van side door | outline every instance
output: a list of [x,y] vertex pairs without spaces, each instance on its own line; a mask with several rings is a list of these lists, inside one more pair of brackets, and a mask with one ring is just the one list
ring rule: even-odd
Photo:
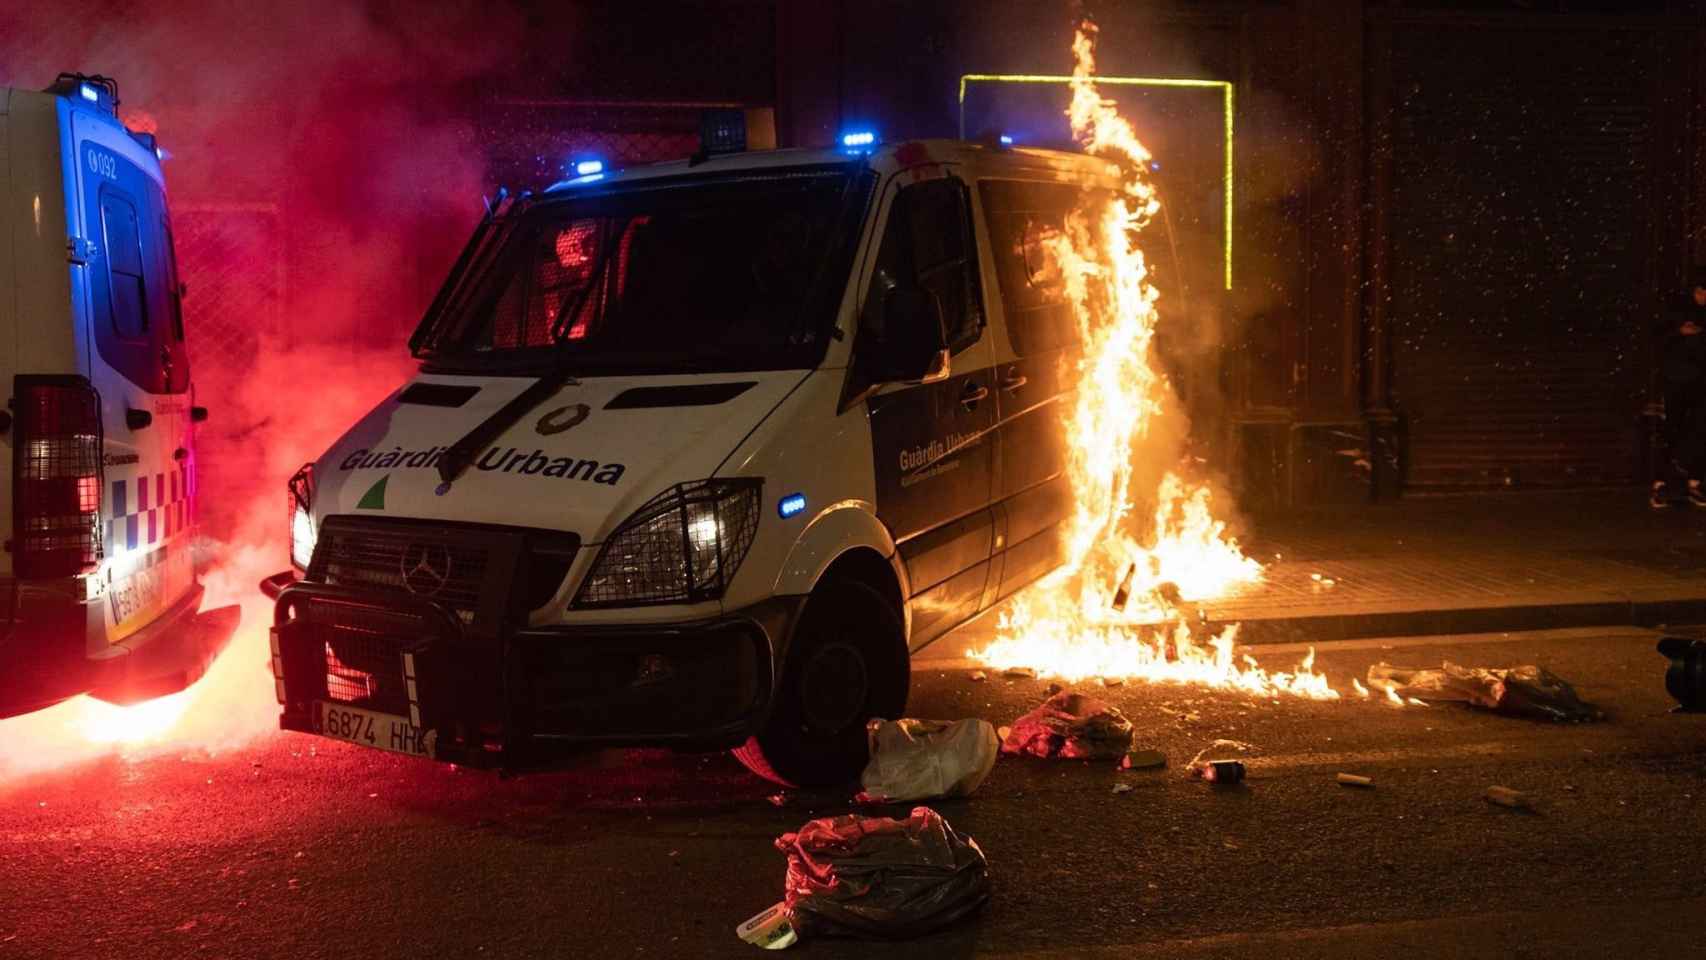
[[[987,583],[992,544],[993,439],[996,411],[992,387],[992,349],[986,326],[971,219],[969,190],[961,180],[947,175],[912,182],[906,173],[889,186],[887,215],[870,283],[862,305],[860,350],[878,342],[865,331],[880,330],[887,293],[905,286],[922,287],[939,304],[951,362],[950,375],[934,383],[885,384],[866,400],[876,473],[877,513],[897,542],[911,582],[912,646],[916,648],[979,612]],[[863,358],[856,349],[855,378]]]
[[1083,201],[1083,189],[1073,184],[1008,180],[980,180],[978,190],[997,276],[1007,348],[997,359],[995,379],[999,420],[995,494],[1005,521],[998,561],[999,597],[1006,597],[1065,561],[1064,524],[1072,507],[1062,420],[1069,413],[1072,351],[1077,341],[1076,320],[1047,248],[1064,228],[1066,217]]

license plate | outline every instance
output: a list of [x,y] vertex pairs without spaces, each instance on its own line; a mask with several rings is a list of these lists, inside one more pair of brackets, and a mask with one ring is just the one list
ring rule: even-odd
[[418,729],[406,717],[381,713],[319,700],[314,711],[316,732],[324,736],[379,749],[420,757],[433,758],[435,751],[436,731]]

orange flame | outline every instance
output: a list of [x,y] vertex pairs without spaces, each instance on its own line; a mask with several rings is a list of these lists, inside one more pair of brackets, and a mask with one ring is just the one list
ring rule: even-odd
[[1152,157],[1113,103],[1101,97],[1095,83],[1095,26],[1086,22],[1076,31],[1069,117],[1074,135],[1089,153],[1114,160],[1125,173],[1121,192],[1110,202],[1077,211],[1046,247],[1077,320],[1083,351],[1076,364],[1077,394],[1063,426],[1070,438],[1066,468],[1077,503],[1066,529],[1067,561],[1060,569],[1020,596],[1001,617],[995,642],[971,655],[997,668],[1024,666],[1067,679],[1123,677],[1324,699],[1340,696],[1314,668],[1313,650],[1292,672],[1269,672],[1247,657],[1234,660],[1235,626],[1208,637],[1193,629],[1179,603],[1213,598],[1261,578],[1261,565],[1246,556],[1213,513],[1211,490],[1168,471],[1154,490],[1155,508],[1148,528],[1133,531],[1134,455],[1152,461],[1172,451],[1154,428],[1174,403],[1171,386],[1157,368],[1152,353],[1159,295],[1136,239],[1160,207],[1159,195],[1145,177]]

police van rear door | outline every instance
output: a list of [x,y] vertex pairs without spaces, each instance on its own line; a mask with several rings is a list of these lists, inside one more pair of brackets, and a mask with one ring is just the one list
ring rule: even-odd
[[189,547],[193,517],[194,447],[190,411],[190,375],[169,214],[157,157],[109,120],[80,110],[72,114],[77,194],[83,237],[90,241],[86,313],[88,376],[102,397],[104,440],[105,596],[103,623],[106,642],[117,642],[156,619],[195,586]]

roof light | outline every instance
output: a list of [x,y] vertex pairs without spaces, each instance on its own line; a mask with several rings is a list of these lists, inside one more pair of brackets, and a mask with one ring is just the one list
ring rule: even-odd
[[81,83],[79,89],[80,96],[85,100],[91,102],[99,102],[99,94],[96,87],[89,83]]
[[802,493],[796,493],[784,497],[779,501],[778,508],[779,515],[785,519],[797,515],[806,509],[806,496]]
[[574,170],[577,176],[588,176],[602,173],[605,168],[603,161],[598,159],[587,159],[579,161],[574,164]]
[[868,131],[856,131],[845,133],[841,139],[844,148],[855,148],[871,146],[876,143],[876,136],[874,132]]
[[999,138],[1000,144],[1004,146],[1012,146],[1015,142],[1013,136],[1006,134],[1001,134]]

